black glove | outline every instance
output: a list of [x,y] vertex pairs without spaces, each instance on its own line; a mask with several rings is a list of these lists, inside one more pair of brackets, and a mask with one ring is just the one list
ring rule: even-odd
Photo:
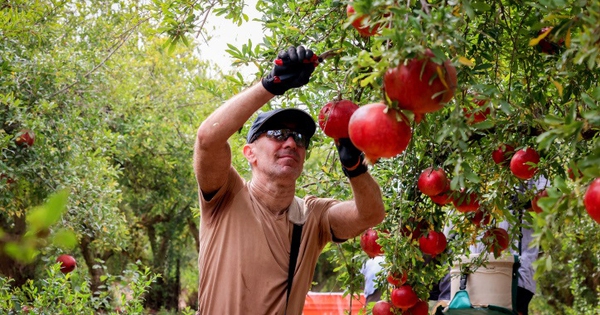
[[308,83],[317,63],[318,58],[310,49],[306,49],[302,46],[295,47],[290,46],[287,51],[283,50],[279,53],[273,69],[266,77],[262,79],[262,84],[266,90],[275,95],[282,95],[288,90],[292,88],[300,87]]
[[[348,178],[352,178],[362,174],[368,171],[368,167],[364,162],[364,156],[363,152],[356,148],[349,138],[341,138],[336,142],[336,146],[340,157],[340,161],[342,165],[342,168],[345,174]],[[354,170],[350,171],[349,168],[353,168],[356,167]]]

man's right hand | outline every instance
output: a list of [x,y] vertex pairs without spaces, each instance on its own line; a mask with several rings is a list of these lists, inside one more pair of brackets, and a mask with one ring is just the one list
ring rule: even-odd
[[288,90],[292,88],[300,87],[308,83],[317,63],[318,57],[310,49],[306,49],[302,46],[295,47],[291,46],[287,50],[283,50],[279,53],[273,69],[266,77],[262,79],[262,85],[266,90],[275,95],[282,95]]

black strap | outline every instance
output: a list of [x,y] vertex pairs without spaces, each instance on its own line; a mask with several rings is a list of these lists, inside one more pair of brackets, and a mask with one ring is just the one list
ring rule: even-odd
[[294,224],[293,227],[290,255],[290,261],[289,265],[288,274],[286,304],[286,308],[285,312],[287,315],[287,308],[290,294],[292,287],[295,269],[297,261],[299,250],[302,231],[303,225],[298,225]]

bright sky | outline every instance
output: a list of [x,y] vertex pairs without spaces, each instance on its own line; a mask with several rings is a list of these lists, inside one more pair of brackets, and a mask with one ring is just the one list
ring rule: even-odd
[[[242,44],[247,43],[250,38],[254,46],[262,41],[263,33],[260,23],[252,20],[261,16],[256,9],[256,0],[246,0],[246,5],[243,12],[248,15],[249,21],[244,23],[239,27],[223,17],[211,16],[205,26],[213,36],[208,43],[202,40],[199,46],[200,50],[201,58],[209,60],[220,67],[225,72],[235,69],[231,66],[232,60],[226,51],[228,43],[240,48]],[[244,73],[249,75],[256,70],[254,66],[248,66],[250,67],[239,69]]]

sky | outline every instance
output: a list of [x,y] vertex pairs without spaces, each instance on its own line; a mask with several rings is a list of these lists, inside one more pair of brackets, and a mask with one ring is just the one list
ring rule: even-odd
[[[222,17],[214,16],[209,17],[206,27],[213,36],[208,42],[201,40],[199,46],[201,59],[207,59],[217,65],[225,72],[235,69],[230,65],[233,61],[226,51],[228,43],[238,47],[245,43],[250,39],[254,45],[262,41],[263,33],[260,22],[253,21],[253,19],[260,17],[260,13],[256,9],[256,0],[246,0],[246,5],[243,12],[248,15],[249,21],[243,23],[240,27]],[[245,74],[249,75],[255,72],[256,68],[252,65],[238,70],[242,71]]]

